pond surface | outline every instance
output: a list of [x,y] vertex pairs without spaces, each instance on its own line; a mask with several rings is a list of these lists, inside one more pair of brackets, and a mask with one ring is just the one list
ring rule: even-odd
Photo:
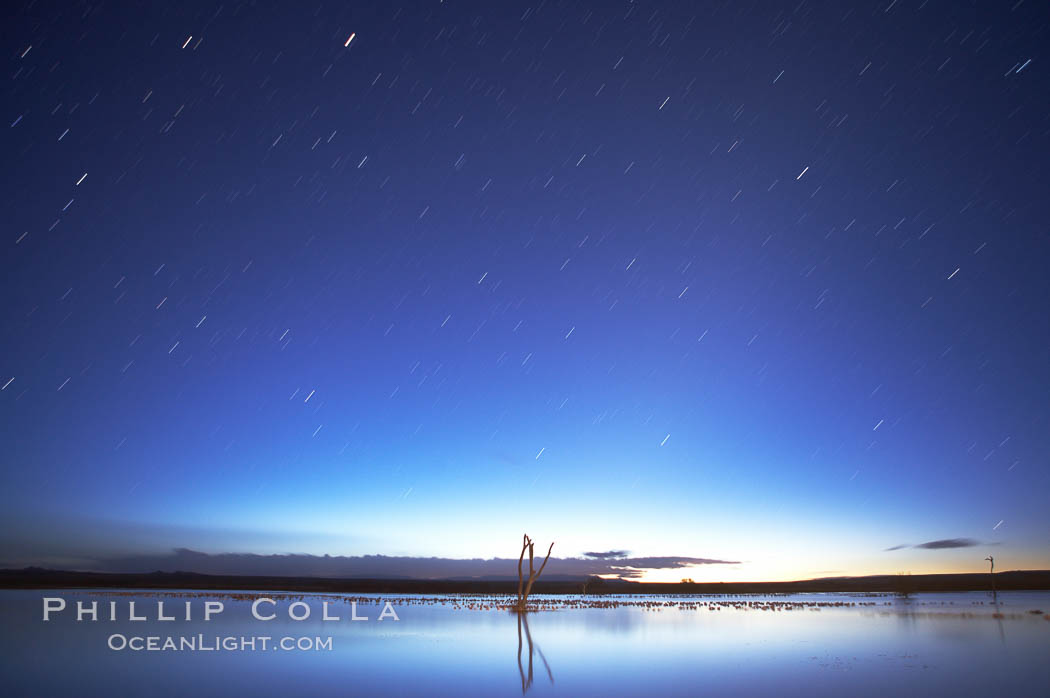
[[[216,695],[286,696],[383,695],[585,696],[742,695],[869,696],[948,695],[960,696],[1045,695],[1050,678],[1050,592],[1001,592],[996,601],[987,593],[917,594],[905,599],[889,595],[819,594],[756,596],[649,596],[535,597],[538,610],[522,618],[506,609],[507,597],[467,596],[325,595],[266,592],[107,591],[103,590],[0,590],[0,666],[5,696]],[[43,620],[46,597],[53,608],[66,604]],[[91,602],[97,602],[97,620],[90,620]],[[77,601],[87,613],[78,622]],[[212,619],[202,619],[211,601]]]

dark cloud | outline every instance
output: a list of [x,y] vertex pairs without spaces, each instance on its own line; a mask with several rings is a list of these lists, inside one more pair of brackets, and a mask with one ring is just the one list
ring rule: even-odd
[[914,547],[924,549],[945,549],[971,547],[979,545],[978,541],[967,538],[955,538],[953,539],[944,539],[932,541],[920,544]]
[[[155,571],[172,572],[180,571],[219,575],[242,575],[353,578],[408,578],[431,579],[464,578],[516,578],[518,559],[462,559],[410,557],[394,557],[379,555],[349,556],[320,556],[300,554],[263,555],[236,553],[209,554],[180,547],[167,554],[135,554],[118,557],[98,558],[81,565],[79,569],[108,572],[147,573]],[[627,578],[640,577],[646,570],[684,568],[694,565],[739,564],[733,561],[686,557],[653,557],[598,559],[552,557],[544,573],[545,578],[583,577],[595,575],[616,575]]]
[[610,550],[612,551],[600,552],[585,552],[584,556],[589,558],[600,559],[604,560],[609,559],[623,558],[627,556],[628,551],[620,550]]
[[979,541],[967,538],[953,538],[936,540],[914,545],[908,544],[897,545],[886,549],[886,551],[893,551],[908,548],[925,549],[929,550],[950,549],[972,547],[980,545]]
[[740,561],[730,561],[713,559],[667,556],[665,557],[647,557],[623,558],[615,560],[615,565],[609,564],[614,568],[661,569],[678,568],[696,565],[721,564],[740,564]]

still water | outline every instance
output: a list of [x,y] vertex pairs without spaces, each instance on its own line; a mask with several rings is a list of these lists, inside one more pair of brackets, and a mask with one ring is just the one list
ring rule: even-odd
[[[761,596],[666,596],[534,597],[538,610],[523,618],[505,609],[505,597],[463,596],[331,595],[237,592],[61,590],[0,591],[0,672],[3,694],[12,696],[355,695],[613,696],[712,695],[884,696],[935,695],[973,696],[1046,695],[1050,685],[1050,592],[1006,592],[996,598],[984,593],[891,595],[815,594]],[[97,620],[77,619],[77,601],[87,610],[97,602]],[[46,597],[52,609],[49,621],[42,621]],[[210,602],[211,620],[202,620]]]

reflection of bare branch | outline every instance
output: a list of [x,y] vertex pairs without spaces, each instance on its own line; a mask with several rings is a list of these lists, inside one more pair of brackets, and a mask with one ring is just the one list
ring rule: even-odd
[[[551,669],[540,647],[533,642],[528,624],[527,614],[519,613],[517,617],[518,633],[518,666],[522,684],[522,690],[523,696],[531,687],[534,679],[533,658],[534,652],[538,652],[542,660],[552,686],[554,681]],[[527,676],[522,660],[522,628],[524,624],[525,637],[528,648],[528,667]]]
[[544,664],[544,666],[548,674],[549,681],[553,686],[554,682],[552,673],[548,663],[541,649],[537,643],[536,649]]
[[[555,683],[554,681],[552,673],[548,663],[538,643],[533,643],[529,629],[527,616],[523,616],[523,620],[526,636],[530,649],[530,655],[531,653],[533,646],[543,662],[551,684]],[[531,677],[531,658],[530,660],[530,679]]]
[[[523,667],[521,654],[522,650],[522,634],[521,630],[522,622],[522,615],[518,613],[518,626],[517,630],[518,634],[518,649],[517,660],[522,686],[522,693],[525,694],[531,682],[531,677],[528,685],[526,679]],[[531,652],[531,644],[530,646],[530,654]]]

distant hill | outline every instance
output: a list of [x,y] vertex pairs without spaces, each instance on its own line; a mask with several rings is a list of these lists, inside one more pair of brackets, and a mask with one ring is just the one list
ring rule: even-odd
[[[0,570],[0,589],[94,588],[289,591],[327,593],[356,593],[449,594],[456,593],[515,594],[517,587],[517,578],[419,579],[382,579],[208,575],[188,572],[156,572],[145,574],[119,574],[27,568]],[[762,594],[820,592],[860,592],[905,593],[991,590],[991,576],[986,573],[968,574],[892,575],[823,578],[786,582],[666,583],[644,583],[617,579],[543,578],[534,585],[533,593],[546,594],[628,594]],[[998,571],[994,576],[996,590],[1050,590],[1050,570]]]

